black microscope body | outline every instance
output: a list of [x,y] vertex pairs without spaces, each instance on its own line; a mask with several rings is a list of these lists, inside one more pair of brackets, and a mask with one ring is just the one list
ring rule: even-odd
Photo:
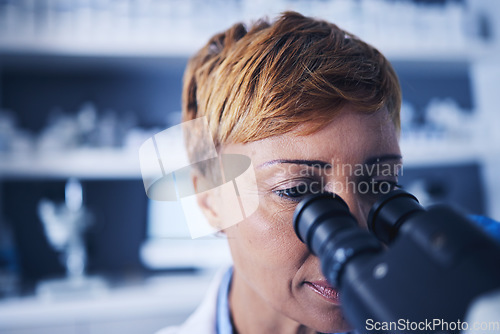
[[468,328],[464,321],[469,305],[479,296],[500,289],[500,245],[466,217],[448,206],[438,206],[425,210],[414,196],[402,190],[395,190],[381,197],[371,209],[367,223],[369,231],[360,227],[343,200],[337,195],[325,193],[309,197],[300,202],[294,214],[294,227],[298,236],[320,260],[323,272],[328,281],[339,290],[344,313],[353,326],[361,333],[455,333]]

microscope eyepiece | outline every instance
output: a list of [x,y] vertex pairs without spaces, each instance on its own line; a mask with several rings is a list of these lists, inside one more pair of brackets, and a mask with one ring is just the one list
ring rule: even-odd
[[[295,232],[301,241],[305,243],[313,254],[319,255],[325,241],[342,229],[356,226],[356,221],[351,214],[347,205],[343,199],[336,195],[331,193],[323,193],[309,196],[300,202],[295,210],[293,219]],[[336,224],[323,224],[324,220],[334,219]]]
[[352,216],[346,203],[337,195],[330,193],[323,193],[308,197],[301,201],[295,210],[293,219],[295,231],[300,240],[306,244],[311,252],[320,258],[323,272],[328,281],[337,288],[340,284],[339,279],[345,264],[353,258],[363,253],[376,253],[382,250],[380,242],[369,232],[360,228],[356,219]]
[[387,244],[391,242],[396,237],[403,222],[411,215],[415,213],[425,211],[425,210],[419,203],[416,197],[404,190],[398,189],[388,193],[379,198],[370,211],[368,217],[367,224],[370,231],[381,241]]

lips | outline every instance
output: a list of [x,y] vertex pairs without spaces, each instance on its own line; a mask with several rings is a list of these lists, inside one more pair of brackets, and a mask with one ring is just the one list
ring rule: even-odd
[[321,281],[307,282],[306,280],[305,284],[306,286],[319,295],[328,301],[336,304],[340,304],[339,295],[338,291],[331,286],[325,279]]

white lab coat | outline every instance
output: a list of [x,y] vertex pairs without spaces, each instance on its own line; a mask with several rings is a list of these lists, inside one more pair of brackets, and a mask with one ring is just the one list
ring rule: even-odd
[[207,293],[201,303],[195,311],[182,325],[169,327],[163,329],[155,334],[191,334],[195,333],[200,334],[216,334],[216,320],[217,300],[219,288],[222,279],[228,268],[217,272],[209,286]]

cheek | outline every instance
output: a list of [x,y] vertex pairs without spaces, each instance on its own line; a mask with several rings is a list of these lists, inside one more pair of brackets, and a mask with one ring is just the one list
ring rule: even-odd
[[250,263],[255,268],[262,268],[271,271],[275,269],[282,270],[296,270],[300,265],[300,259],[307,254],[307,249],[296,236],[294,232],[292,223],[293,209],[270,203],[269,201],[261,201],[260,205],[256,212],[240,223],[226,230],[235,263],[241,261],[244,266],[250,267]]

